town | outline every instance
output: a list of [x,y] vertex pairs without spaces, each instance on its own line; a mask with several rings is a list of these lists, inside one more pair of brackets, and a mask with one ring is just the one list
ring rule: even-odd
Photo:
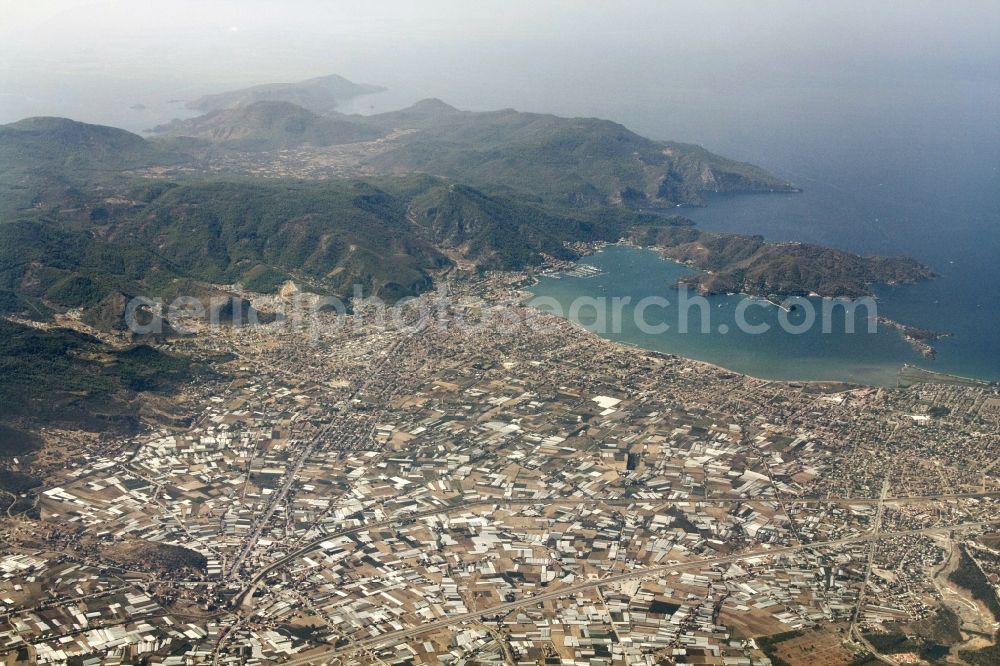
[[[210,328],[163,343],[186,354],[229,353],[218,381],[188,386],[172,409],[187,418],[162,419],[133,438],[49,431],[44,434],[53,463],[29,508],[11,505],[0,527],[0,663],[165,664],[213,663],[680,664],[866,663],[892,635],[914,643],[913,653],[894,649],[888,663],[914,663],[920,645],[959,649],[989,646],[1000,624],[995,585],[1000,567],[1000,397],[995,386],[919,382],[897,389],[755,379],[707,364],[618,345],[565,321],[525,308],[518,275],[497,273],[454,284],[447,318],[429,323],[411,315],[403,327],[381,327],[359,302],[350,315],[321,314],[329,320]],[[87,455],[67,461],[56,453],[66,437],[85,447]]]

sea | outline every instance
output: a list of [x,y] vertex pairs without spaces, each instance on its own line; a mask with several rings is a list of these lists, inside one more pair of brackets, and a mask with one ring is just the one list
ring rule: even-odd
[[[650,138],[697,143],[724,156],[757,164],[799,186],[802,193],[710,197],[706,207],[677,209],[707,230],[763,235],[770,240],[813,242],[866,255],[909,255],[931,267],[940,276],[922,284],[876,288],[878,314],[897,321],[950,334],[935,343],[937,358],[923,358],[892,330],[863,335],[839,333],[788,335],[782,329],[750,339],[733,330],[683,336],[674,331],[655,336],[626,328],[605,334],[626,343],[700,359],[759,376],[780,379],[831,379],[890,385],[902,364],[993,381],[1000,380],[1000,309],[997,295],[1000,237],[1000,75],[971,41],[968,59],[929,49],[918,58],[860,56],[852,67],[827,54],[809,65],[794,58],[746,62],[755,51],[731,55],[710,40],[690,59],[664,58],[659,40],[597,51],[568,38],[555,50],[544,40],[477,44],[477,58],[469,58],[462,44],[442,45],[438,54],[422,43],[412,61],[391,53],[381,60],[342,53],[342,73],[352,79],[386,85],[389,92],[353,100],[340,110],[346,113],[375,113],[404,107],[423,97],[437,96],[462,109],[485,110],[514,106],[517,110],[608,118]],[[201,94],[237,86],[155,71],[145,79],[108,76],[106,68],[58,70],[9,67],[0,84],[0,122],[30,115],[61,115],[142,131],[168,119],[192,115],[182,102]],[[561,300],[598,295],[639,298],[653,293],[668,296],[683,268],[637,249],[613,248],[583,261],[601,268],[601,275],[540,280],[534,292]],[[734,309],[730,296],[714,297],[713,308],[719,316]],[[262,75],[262,81],[304,78],[290,73]],[[321,39],[313,47],[317,54],[334,48]],[[761,316],[777,317],[779,311],[753,308]],[[948,43],[957,48],[965,41],[950,35]]]
[[[858,325],[852,335],[835,325],[825,334],[818,325],[804,333],[787,333],[780,325],[778,308],[754,307],[746,311],[773,325],[768,333],[756,336],[740,332],[732,320],[740,296],[710,296],[714,320],[706,333],[698,326],[652,334],[638,330],[626,307],[620,330],[604,330],[600,334],[627,344],[702,360],[763,378],[795,380],[834,380],[894,386],[898,370],[906,363],[937,372],[995,381],[1000,380],[1000,308],[997,303],[1000,233],[1000,83],[988,80],[957,80],[887,81],[884,86],[846,87],[839,95],[829,90],[744,90],[737,106],[708,95],[683,114],[649,113],[657,93],[649,92],[629,109],[617,109],[620,120],[651,137],[692,136],[714,151],[758,164],[803,188],[799,194],[723,195],[709,197],[707,207],[677,209],[706,230],[763,235],[770,240],[812,242],[867,255],[909,255],[931,267],[939,277],[919,284],[875,287],[877,314],[899,322],[949,334],[933,343],[937,357],[926,359],[903,340],[897,331],[880,326],[874,335]],[[634,303],[655,293],[676,302],[675,280],[691,269],[663,259],[651,251],[616,246],[582,260],[602,272],[589,276],[543,277],[531,291],[567,306],[577,297],[630,297]],[[677,311],[664,315],[669,323],[677,324]]]

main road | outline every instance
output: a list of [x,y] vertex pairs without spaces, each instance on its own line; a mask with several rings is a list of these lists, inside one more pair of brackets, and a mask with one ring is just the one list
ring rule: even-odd
[[767,549],[675,564],[659,565],[590,580],[518,600],[467,613],[452,615],[416,626],[354,641],[348,646],[338,648],[334,647],[291,659],[282,663],[290,666],[321,663],[325,660],[351,654],[358,651],[400,641],[438,629],[461,623],[505,614],[511,611],[616,583],[660,574],[732,563],[755,558],[793,553],[804,550],[840,546],[877,540],[883,538],[930,534],[938,532],[1000,525],[1000,520],[995,520],[890,532],[882,531],[822,542]]
[[[635,498],[606,498],[585,496],[554,498],[478,498],[447,506],[434,507],[411,513],[340,530],[323,535],[261,568],[247,583],[243,590],[234,597],[231,603],[234,607],[239,607],[254,592],[261,581],[272,571],[320,548],[321,544],[327,541],[373,529],[400,524],[404,520],[412,520],[492,504],[508,505],[519,504],[525,505],[546,504],[575,504],[587,502],[599,502],[607,505],[624,506],[639,504],[662,504],[684,502],[756,502],[779,501],[772,497],[748,497],[719,495],[705,499],[693,498],[678,500]],[[1000,497],[1000,490],[988,492],[870,498],[781,498],[785,504],[877,504],[881,502],[888,504],[991,497]]]
[[[279,489],[271,495],[265,512],[257,519],[254,530],[244,544],[225,572],[224,578],[228,580],[238,573],[240,566],[256,546],[277,507],[282,504],[289,493],[305,463],[324,439],[340,423],[335,419],[322,425],[305,446],[297,454],[291,469],[285,474],[283,482]],[[426,327],[426,322],[421,321],[393,343],[368,369],[364,378],[349,393],[344,400],[348,404],[366,389],[378,376],[379,371],[399,352],[403,345]],[[254,580],[259,580],[255,575]]]

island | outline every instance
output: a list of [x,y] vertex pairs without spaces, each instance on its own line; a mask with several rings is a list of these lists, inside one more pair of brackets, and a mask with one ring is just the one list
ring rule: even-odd
[[877,322],[882,325],[897,330],[913,349],[929,360],[936,358],[937,352],[930,342],[950,336],[950,334],[910,325],[898,322],[883,316],[877,316]]
[[912,283],[936,277],[932,270],[909,257],[864,257],[842,250],[798,242],[770,242],[758,235],[753,236],[699,231],[693,224],[635,228],[629,240],[635,244],[657,250],[663,257],[695,267],[699,272],[683,277],[680,282],[696,289],[703,295],[726,293],[741,293],[770,299],[813,295],[834,298],[855,298],[872,295],[872,285]]

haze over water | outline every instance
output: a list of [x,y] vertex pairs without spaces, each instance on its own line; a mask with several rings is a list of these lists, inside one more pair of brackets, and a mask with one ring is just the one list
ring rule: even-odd
[[[810,299],[817,320],[814,326],[803,325],[806,319],[804,304],[787,314],[787,326],[783,328],[779,308],[759,298],[745,310],[743,327],[737,314],[743,295],[720,295],[699,299],[693,292],[683,296],[673,285],[680,276],[692,272],[686,266],[663,260],[651,250],[611,246],[581,262],[602,270],[601,274],[586,276],[544,276],[528,290],[535,295],[527,303],[544,311],[565,316],[607,338],[648,349],[706,361],[762,378],[790,380],[826,380],[889,386],[895,385],[901,358],[913,362],[920,358],[896,332],[882,328],[869,333],[866,308],[857,308],[851,330],[846,325],[843,307],[832,308],[827,333],[823,328],[824,312],[820,299]],[[620,325],[614,321],[613,299],[628,299],[621,308]],[[640,304],[651,297],[667,298],[669,306],[651,302],[645,308]],[[596,297],[604,319],[599,321],[594,308],[587,302]],[[788,333],[801,328],[801,333]]]
[[[887,370],[907,362],[935,371],[993,380],[1000,380],[1000,309],[996,301],[1000,248],[1000,84],[993,80],[963,81],[930,79],[886,83],[886,88],[844,88],[806,94],[805,89],[745,91],[742,112],[719,101],[709,107],[729,110],[729,119],[717,119],[702,132],[718,134],[717,143],[702,142],[725,154],[753,161],[803,187],[802,194],[714,197],[707,208],[680,210],[705,229],[763,235],[769,239],[814,242],[865,254],[908,254],[927,264],[941,277],[918,285],[877,288],[879,314],[906,323],[952,334],[934,343],[938,358],[926,360],[909,348],[863,337],[848,344],[784,345],[742,347],[747,358],[734,357],[730,348],[689,350],[694,356],[767,377],[833,379],[887,383]],[[656,137],[656,115],[638,109],[632,126],[646,126],[645,132]],[[777,99],[795,95],[795,114],[767,113],[768,108],[780,109]],[[626,341],[669,351],[670,345],[634,339]]]
[[[908,254],[929,265],[941,277],[918,285],[877,288],[879,314],[905,323],[949,333],[951,337],[936,341],[937,359],[926,360],[908,347],[863,337],[848,344],[770,344],[744,346],[731,341],[720,347],[707,339],[687,351],[695,357],[767,377],[803,379],[840,379],[888,383],[889,371],[905,362],[936,371],[992,380],[1000,379],[1000,311],[996,299],[1000,246],[1000,84],[995,81],[924,80],[898,83],[886,89],[850,88],[807,95],[803,89],[744,91],[741,110],[728,107],[720,100],[708,107],[729,110],[729,119],[718,118],[700,131],[717,136],[715,142],[701,141],[716,151],[761,165],[803,187],[802,194],[714,197],[707,208],[680,210],[704,229],[763,235],[769,239],[813,242],[866,254]],[[659,118],[642,104],[629,124],[652,136],[666,136],[666,127],[655,128]],[[682,354],[683,345],[632,338],[624,341]],[[780,114],[777,99],[793,95],[797,98],[795,114]],[[560,298],[567,298],[570,281],[555,286]],[[578,293],[586,293],[592,283],[581,280]],[[550,293],[545,282],[535,293]],[[732,349],[743,349],[743,358]]]
[[[683,210],[703,228],[764,235],[770,239],[811,241],[866,254],[910,254],[942,275],[922,285],[879,289],[881,315],[954,334],[936,343],[938,359],[924,361],[897,338],[805,350],[797,358],[756,349],[750,357],[729,341],[708,355],[722,364],[740,352],[765,375],[803,378],[804,359],[819,357],[823,368],[850,375],[912,362],[937,371],[1000,380],[1000,311],[995,296],[1000,234],[1000,9],[995,2],[893,3],[716,2],[684,6],[656,1],[583,8],[574,2],[391,3],[347,8],[335,3],[297,2],[294,11],[275,16],[264,2],[180,2],[164,4],[46,0],[16,8],[31,22],[0,30],[0,123],[31,115],[61,115],[140,131],[184,112],[176,100],[254,83],[295,80],[332,73],[391,88],[389,92],[353,102],[344,111],[378,113],[434,95],[467,110],[502,108],[610,118],[652,138],[696,142],[724,155],[757,163],[803,187],[804,194],[716,199],[708,208]],[[642,293],[651,287],[637,279],[620,288]],[[101,24],[100,38],[80,25]],[[581,293],[599,282],[581,280]]]

